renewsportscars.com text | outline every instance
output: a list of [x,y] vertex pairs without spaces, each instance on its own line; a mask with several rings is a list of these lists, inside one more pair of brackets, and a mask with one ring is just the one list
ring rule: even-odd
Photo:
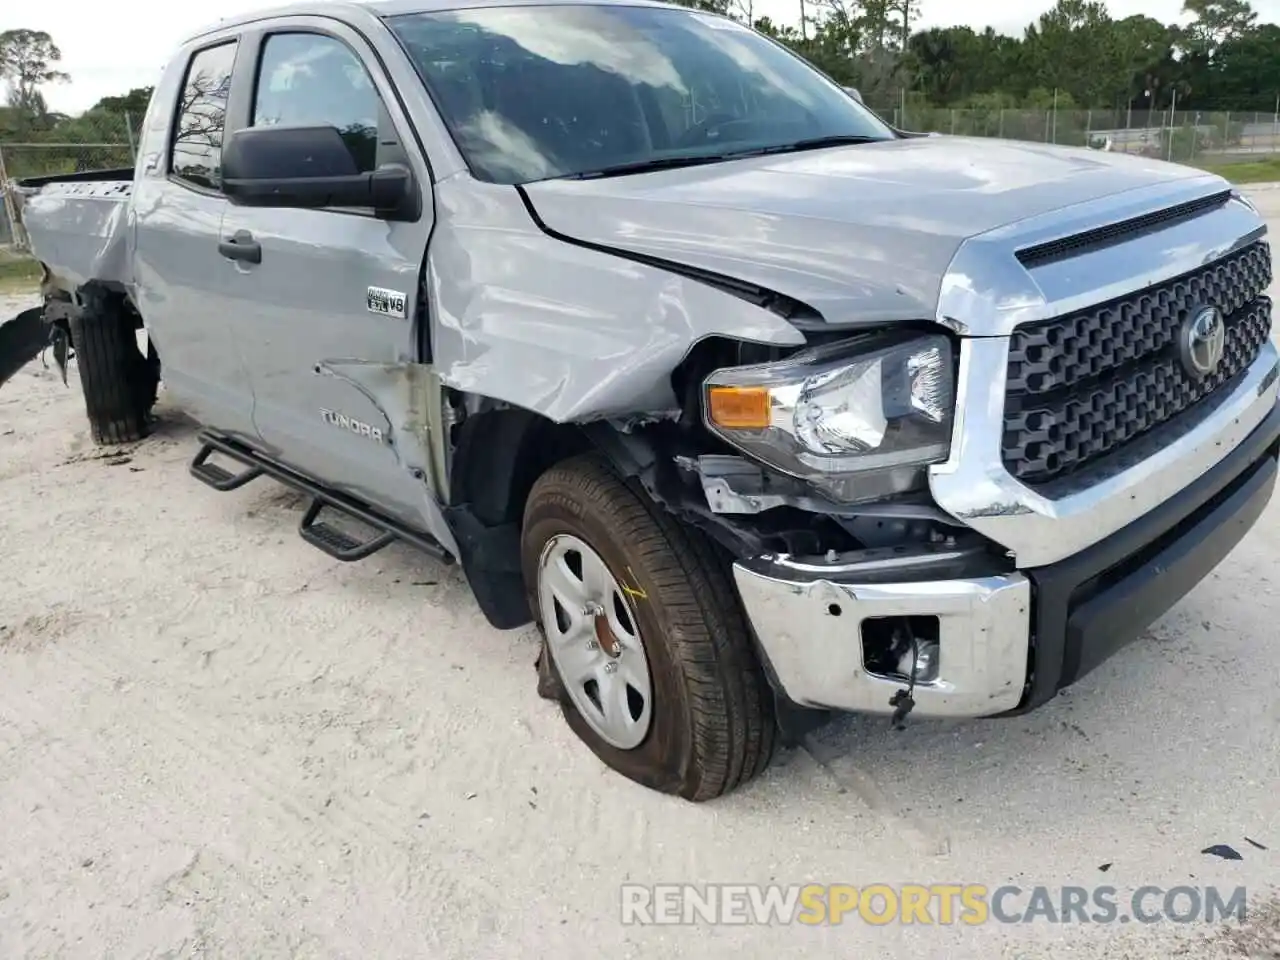
[[747,924],[768,925],[834,925],[843,923],[936,925],[1035,924],[1188,923],[1246,919],[1246,888],[1141,886],[1128,893],[1111,886],[989,886],[978,884],[833,885],[661,884],[652,886],[624,885],[621,890],[622,923],[641,925]]

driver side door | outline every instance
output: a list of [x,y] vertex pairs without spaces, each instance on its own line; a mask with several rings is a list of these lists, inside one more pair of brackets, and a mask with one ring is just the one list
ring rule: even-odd
[[[222,241],[244,240],[256,246],[256,259],[235,258],[229,284],[239,309],[246,360],[254,386],[254,422],[263,445],[276,459],[417,529],[439,536],[442,520],[429,487],[400,462],[394,444],[394,426],[369,390],[332,373],[348,361],[392,365],[419,361],[430,324],[417,292],[433,217],[430,197],[425,195],[417,222],[392,222],[378,218],[371,209],[307,209],[229,205],[222,223]],[[256,84],[247,125],[324,125],[338,128],[362,174],[391,161],[413,168],[418,190],[430,191],[429,174],[378,63],[358,34],[330,19],[299,17],[273,21],[252,39]]]

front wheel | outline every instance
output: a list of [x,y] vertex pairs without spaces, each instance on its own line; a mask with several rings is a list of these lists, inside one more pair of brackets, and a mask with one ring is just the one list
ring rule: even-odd
[[531,605],[544,635],[544,654],[554,675],[553,691],[571,728],[607,766],[648,787],[699,802],[727,793],[758,775],[771,759],[776,732],[772,698],[724,562],[701,534],[680,524],[625,483],[601,457],[586,454],[555,466],[537,481],[527,502],[522,537],[522,562]]

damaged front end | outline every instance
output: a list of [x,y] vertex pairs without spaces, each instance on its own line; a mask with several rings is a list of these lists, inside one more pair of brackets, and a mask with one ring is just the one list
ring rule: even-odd
[[954,408],[955,354],[948,335],[928,326],[848,337],[834,333],[815,346],[792,353],[724,341],[700,343],[673,378],[684,407],[679,420],[616,433],[613,441],[597,436],[661,505],[714,538],[731,558],[737,587],[775,685],[788,701],[803,707],[893,714],[898,721],[915,706],[923,716],[981,716],[1000,712],[1018,703],[1026,679],[1029,588],[1005,551],[936,506],[929,493],[927,469],[948,457]]

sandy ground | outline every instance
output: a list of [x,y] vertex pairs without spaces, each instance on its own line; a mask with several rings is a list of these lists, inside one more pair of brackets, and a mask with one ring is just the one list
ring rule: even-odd
[[[77,389],[34,361],[0,393],[0,957],[471,958],[538,957],[1170,957],[1280,956],[1280,911],[1272,887],[1280,875],[1280,636],[1280,501],[1208,580],[1133,646],[1036,714],[1022,719],[958,724],[919,723],[896,735],[882,722],[851,718],[825,730],[810,750],[785,751],[760,782],[720,802],[697,807],[647,792],[606,771],[569,733],[555,708],[534,695],[534,634],[493,631],[483,621],[460,574],[399,548],[352,566],[331,561],[296,537],[301,500],[268,480],[223,496],[187,476],[194,428],[162,400],[162,428],[142,445],[105,454],[89,441]],[[1254,918],[1239,932],[1174,924],[875,927],[854,919],[838,927],[635,927],[621,924],[619,884],[684,882],[1072,884],[1248,886]],[[1280,190],[1256,192],[1280,232]],[[1200,851],[1227,843],[1243,857],[1229,862]]]

